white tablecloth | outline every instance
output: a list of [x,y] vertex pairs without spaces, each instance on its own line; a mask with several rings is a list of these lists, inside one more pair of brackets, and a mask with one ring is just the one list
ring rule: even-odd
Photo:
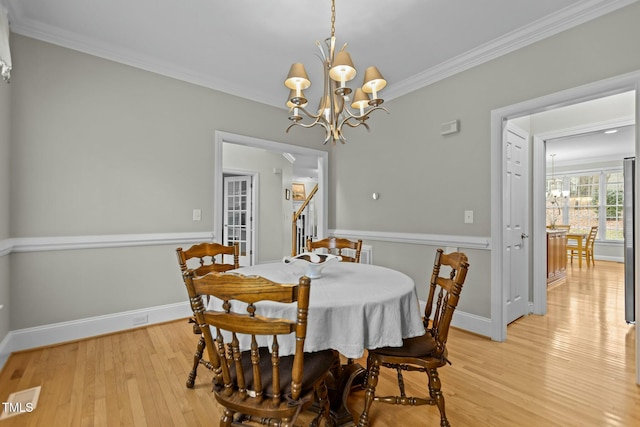
[[[340,262],[327,265],[322,272],[322,277],[311,280],[310,302],[305,350],[309,352],[333,348],[348,358],[360,358],[366,349],[388,346],[401,346],[402,339],[424,334],[419,305],[413,280],[403,273],[379,266]],[[259,275],[280,283],[297,283],[305,268],[297,264],[270,263],[241,268],[233,271],[247,275]],[[260,302],[258,313],[295,320],[296,310],[295,304],[285,304],[270,302]],[[279,339],[280,354],[292,354],[295,349],[294,333],[287,340]],[[245,305],[241,306],[236,301],[234,311],[244,310]],[[212,308],[220,309],[220,302],[212,300]],[[242,347],[248,346],[248,340],[240,343]]]

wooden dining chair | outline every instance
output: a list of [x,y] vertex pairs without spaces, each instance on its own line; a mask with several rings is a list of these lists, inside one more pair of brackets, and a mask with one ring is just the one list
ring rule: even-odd
[[[272,426],[293,427],[298,414],[316,401],[319,411],[313,422],[316,426],[323,416],[327,425],[331,425],[329,400],[325,379],[339,356],[334,350],[327,350],[305,353],[304,349],[307,327],[311,280],[303,275],[297,284],[280,284],[259,276],[246,276],[235,273],[209,274],[197,277],[191,269],[184,273],[185,282],[193,311],[205,339],[209,366],[213,373],[213,390],[216,400],[224,409],[219,422],[220,427],[238,426],[256,422]],[[261,312],[259,301],[267,301],[297,305],[297,315],[295,319],[271,318]],[[279,355],[278,336],[295,334],[295,353],[290,355]],[[202,298],[208,296],[218,298],[222,304],[220,310],[206,309]],[[245,337],[247,348],[243,348],[244,342]]]
[[574,254],[578,256],[582,256],[586,259],[587,266],[591,265],[595,266],[594,251],[595,241],[597,234],[598,230],[598,226],[592,226],[588,235],[583,243],[583,249],[581,254],[578,253],[578,248],[576,244],[567,244],[567,249],[569,252],[570,260],[572,263]]
[[[211,272],[222,272],[234,269],[239,268],[239,247],[238,243],[228,246],[213,242],[205,242],[191,246],[188,250],[177,248],[176,251],[181,272],[183,273],[189,268],[193,269],[195,275],[202,276]],[[201,331],[196,322],[194,316],[188,321],[193,324],[193,330],[194,334],[200,335],[193,361],[193,366],[186,383],[187,388],[193,388],[199,364],[202,363],[202,358],[205,345],[205,341]]]
[[[307,251],[311,252],[318,249],[324,249],[329,253],[342,256],[342,262],[355,262],[359,264],[362,247],[362,240],[352,241],[344,238],[330,237],[317,241],[312,241],[312,239],[307,239]],[[347,251],[351,250],[353,256],[348,255],[344,252],[345,248]]]
[[[439,368],[449,363],[446,344],[451,320],[458,303],[469,265],[466,254],[459,252],[444,254],[443,249],[438,249],[436,255],[429,287],[424,319],[425,335],[404,339],[402,347],[386,347],[368,350],[364,409],[359,419],[358,427],[369,427],[369,412],[373,402],[401,405],[437,405],[441,416],[441,426],[449,426],[445,411],[445,403],[438,372]],[[428,377],[428,397],[412,397],[406,395],[402,371],[417,371],[426,373]],[[396,369],[400,396],[379,396],[375,393],[381,367]],[[441,272],[443,266],[448,267],[449,271]]]

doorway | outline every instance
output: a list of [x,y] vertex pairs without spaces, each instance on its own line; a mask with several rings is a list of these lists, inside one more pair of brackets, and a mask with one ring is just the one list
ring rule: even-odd
[[[507,262],[504,249],[507,245],[504,229],[506,217],[502,207],[507,205],[505,173],[506,155],[502,142],[503,129],[507,121],[555,108],[562,107],[619,93],[636,90],[635,106],[638,105],[638,88],[640,88],[640,71],[630,74],[590,84],[495,110],[491,114],[491,160],[493,165],[491,178],[492,186],[492,253],[491,257],[492,293],[491,315],[492,321],[491,339],[499,341],[506,341],[507,313],[505,298],[508,293],[506,280],[502,278]],[[544,213],[535,208],[532,213],[531,232],[533,239],[532,269],[528,262],[524,268],[531,273],[532,283],[546,283],[546,219]],[[533,142],[532,178],[529,199],[533,201],[532,206],[544,206],[545,179],[544,144]],[[532,292],[533,306],[538,311],[542,305],[546,308],[546,286],[543,293],[537,288]],[[635,108],[634,121],[637,122],[638,108]],[[636,151],[638,151],[638,141],[636,136]],[[636,276],[636,296],[638,283]],[[637,256],[634,264],[638,265]]]
[[[223,163],[225,147],[248,149],[258,154],[251,165],[233,166],[233,173],[251,171],[254,175],[254,182],[261,192],[254,197],[254,221],[256,232],[253,237],[255,250],[253,254],[254,263],[258,263],[282,260],[283,255],[290,255],[291,234],[290,218],[293,212],[289,210],[292,200],[287,199],[285,190],[289,189],[291,177],[284,174],[284,166],[276,167],[266,159],[283,158],[285,163],[290,163],[292,159],[300,163],[305,159],[304,166],[313,168],[317,176],[318,190],[315,196],[318,234],[326,236],[328,227],[328,152],[309,148],[219,131],[216,130],[214,144],[214,240],[221,240],[223,235],[223,174],[230,171]],[[261,219],[269,226],[259,226]],[[268,182],[276,180],[278,184],[272,185]]]
[[[511,121],[530,130],[533,137],[534,186],[539,185],[543,190],[533,190],[533,214],[544,218],[544,226],[548,225],[545,211],[547,184],[546,178],[552,157],[559,177],[570,175],[598,175],[602,172],[622,171],[622,159],[635,155],[635,91],[628,91],[572,104],[517,118]],[[614,232],[610,230],[608,239],[606,233],[610,228],[605,221],[608,215],[601,211],[597,216],[598,223],[581,224],[575,220],[571,229],[575,231],[587,232],[591,225],[599,225],[599,255],[611,261],[621,260],[623,256],[621,241],[616,247]],[[543,315],[547,312],[545,280],[533,280],[531,313]],[[568,197],[570,192],[569,183],[571,179],[567,177],[563,183],[563,189],[567,191],[558,204],[560,215],[556,214],[559,223],[569,223]],[[538,278],[546,276],[546,254],[537,259],[542,262],[532,266]],[[581,225],[586,228],[582,230],[575,229]],[[604,133],[612,131],[618,132],[613,134]],[[578,185],[574,180],[572,187]],[[534,225],[533,232],[538,232]]]

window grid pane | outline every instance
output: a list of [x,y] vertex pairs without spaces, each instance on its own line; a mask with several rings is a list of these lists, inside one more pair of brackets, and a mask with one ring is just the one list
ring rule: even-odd
[[[603,240],[623,241],[623,224],[624,178],[621,170],[606,171],[578,175],[566,176],[561,180],[563,189],[569,189],[569,197],[558,196],[554,197],[551,191],[547,191],[546,216],[547,224],[570,224],[572,233],[589,233],[591,226],[599,226],[597,240]],[[556,177],[555,181],[547,176],[547,189],[558,188],[557,182],[561,181]]]
[[568,205],[568,219],[571,226],[571,231],[577,233],[588,233],[592,226],[598,225],[599,213],[599,190],[600,174],[574,176],[569,178],[569,185],[570,191]]
[[614,172],[606,174],[606,196],[605,211],[606,233],[603,237],[607,240],[623,240],[623,207],[624,193],[623,176],[622,172]]

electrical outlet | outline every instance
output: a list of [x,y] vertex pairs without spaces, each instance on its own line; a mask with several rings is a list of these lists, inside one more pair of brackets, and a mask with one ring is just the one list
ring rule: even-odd
[[133,317],[132,322],[133,322],[133,326],[136,326],[143,325],[148,323],[148,315],[146,314],[144,315],[142,315]]

